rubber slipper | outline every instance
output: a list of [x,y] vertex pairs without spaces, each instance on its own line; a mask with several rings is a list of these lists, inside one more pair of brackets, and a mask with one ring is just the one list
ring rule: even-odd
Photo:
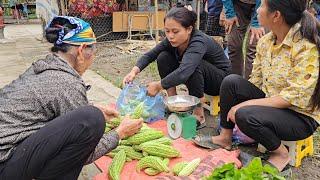
[[[280,173],[283,177],[282,173],[283,174],[287,174],[291,171],[292,174],[291,166],[288,164],[287,164]],[[272,167],[277,169],[277,167],[276,167],[271,163],[269,161],[263,160],[262,161],[263,166],[268,165]]]
[[255,156],[253,156],[245,152],[241,151],[240,150],[239,159],[241,162],[243,167],[246,167],[252,160]]
[[206,127],[206,122],[202,123],[201,124],[198,120],[197,123],[196,130],[199,130]]
[[204,148],[208,149],[213,150],[221,148],[223,148],[227,150],[231,150],[233,148],[227,149],[226,148],[219,146],[221,145],[215,144],[213,143],[212,140],[211,136],[206,136],[202,135],[198,134],[200,135],[195,136],[191,141],[195,143],[197,145]]

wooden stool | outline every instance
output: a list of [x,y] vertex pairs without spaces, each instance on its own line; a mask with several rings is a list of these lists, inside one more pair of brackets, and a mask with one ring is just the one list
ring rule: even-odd
[[215,96],[205,95],[205,97],[207,101],[203,106],[205,109],[209,110],[210,114],[214,116],[218,115],[220,111],[220,96]]
[[[289,163],[291,166],[298,167],[300,166],[303,158],[309,155],[313,155],[314,151],[313,146],[313,136],[311,136],[303,140],[293,141],[281,141],[285,146],[289,148],[289,155],[291,159]],[[267,152],[266,151],[265,147],[262,146],[264,145],[258,144],[258,149],[256,150],[263,153]]]

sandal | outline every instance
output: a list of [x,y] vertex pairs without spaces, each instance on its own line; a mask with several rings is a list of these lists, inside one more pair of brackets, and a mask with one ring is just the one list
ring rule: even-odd
[[[291,165],[287,164],[280,173],[280,175],[285,177],[290,176],[292,176],[292,172]],[[272,167],[277,169],[277,167],[276,167],[271,163],[269,161],[263,160],[262,161],[263,166],[268,165]]]
[[206,122],[202,123],[201,124],[198,120],[197,123],[196,130],[199,130],[206,127]]
[[193,139],[192,137],[191,141],[194,142],[197,146],[202,147],[208,149],[213,150],[221,148],[223,148],[227,150],[231,150],[233,148],[227,149],[226,148],[219,146],[221,145],[215,144],[213,143],[212,140],[211,136],[206,136],[199,134],[200,135],[196,135]]

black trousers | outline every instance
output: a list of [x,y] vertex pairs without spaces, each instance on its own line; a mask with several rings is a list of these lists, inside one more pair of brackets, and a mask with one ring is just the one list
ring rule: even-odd
[[[262,106],[246,106],[237,110],[235,117],[236,123],[240,130],[245,134],[260,143],[270,151],[277,149],[281,145],[281,140],[292,141],[304,139],[312,135],[319,125],[313,118],[294,111],[289,109],[284,109]],[[227,122],[227,114],[232,107],[242,102],[252,99],[264,98],[265,96],[264,92],[248,81],[242,78],[241,76],[232,74],[226,77],[223,81],[221,86],[220,95],[221,121],[221,126],[226,129],[233,129],[235,124],[231,121]]]
[[42,179],[73,180],[77,179],[85,162],[93,151],[104,133],[105,123],[104,117],[102,113],[98,108],[91,106],[86,106],[77,109],[57,118],[52,120],[43,127],[20,143],[15,150],[10,159],[0,165],[0,180],[21,180]]
[[[202,98],[205,93],[212,96],[219,95],[220,86],[223,79],[227,74],[226,72],[220,69],[206,61],[202,59],[202,63],[197,67],[195,71],[187,81],[185,84],[187,87],[190,95],[200,98]],[[158,69],[161,79],[165,78],[165,77],[178,68],[180,64],[178,60],[173,53],[166,51],[162,51],[159,55],[157,59],[157,63]]]

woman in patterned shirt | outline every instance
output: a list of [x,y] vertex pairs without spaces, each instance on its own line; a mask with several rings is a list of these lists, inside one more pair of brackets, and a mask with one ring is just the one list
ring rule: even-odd
[[307,0],[262,0],[262,4],[258,10],[258,19],[260,24],[271,31],[258,42],[256,58],[253,65],[253,71],[250,80],[248,81],[237,75],[231,75],[225,78],[222,83],[220,91],[221,105],[221,122],[222,130],[219,136],[212,137],[212,142],[226,148],[230,148],[231,144],[232,130],[236,123],[241,131],[261,144],[271,151],[271,157],[267,160],[281,171],[287,165],[290,160],[288,151],[282,143],[281,145],[281,140],[292,141],[304,139],[313,134],[319,125],[320,90],[319,69],[319,52],[320,48],[319,27],[315,19],[306,10]]

